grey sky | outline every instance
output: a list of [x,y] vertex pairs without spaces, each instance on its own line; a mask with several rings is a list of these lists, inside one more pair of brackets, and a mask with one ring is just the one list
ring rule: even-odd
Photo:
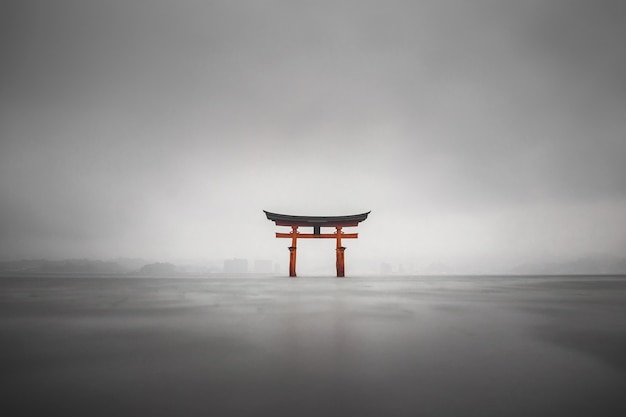
[[[2,59],[0,73],[0,258],[142,256],[163,259],[233,257],[287,259],[287,242],[273,238],[274,226],[263,217],[262,209],[293,214],[348,214],[372,210],[370,218],[359,227],[360,240],[348,243],[347,259],[406,260],[424,265],[439,262],[487,265],[496,261],[504,265],[576,257],[591,253],[621,255],[626,244],[626,54],[626,7],[621,1],[316,1],[312,2],[228,1],[6,1],[0,16]],[[323,257],[329,245],[316,242],[306,247]]]

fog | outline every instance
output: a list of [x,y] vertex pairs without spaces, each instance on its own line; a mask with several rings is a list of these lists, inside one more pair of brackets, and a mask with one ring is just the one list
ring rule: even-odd
[[[596,254],[621,256],[626,245],[626,96],[625,5],[617,1],[319,1],[311,2],[247,1],[7,1],[0,17],[0,259],[129,256],[162,260],[242,258],[273,259],[286,265],[288,242],[273,238],[277,228],[263,216],[263,209],[286,214],[339,215],[373,211],[359,227],[360,239],[347,242],[347,267],[382,261],[461,265],[470,270],[507,269],[523,263],[563,261]],[[306,248],[314,259],[335,259],[331,242],[318,240]]]

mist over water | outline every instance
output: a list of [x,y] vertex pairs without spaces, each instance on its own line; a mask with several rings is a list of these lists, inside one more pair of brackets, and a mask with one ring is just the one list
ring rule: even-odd
[[624,6],[614,1],[387,1],[317,1],[313,3],[234,1],[111,1],[100,4],[62,0],[53,2],[9,0],[3,9],[1,30],[0,111],[0,260],[128,257],[175,263],[180,260],[269,259],[285,264],[285,243],[272,238],[275,228],[261,215],[263,209],[286,214],[339,215],[372,211],[372,216],[358,228],[362,238],[348,245],[348,267],[369,268],[361,259],[394,265],[416,263],[424,273],[445,264],[450,271],[507,273],[521,264],[572,262],[588,258],[622,257],[626,246],[625,97]]

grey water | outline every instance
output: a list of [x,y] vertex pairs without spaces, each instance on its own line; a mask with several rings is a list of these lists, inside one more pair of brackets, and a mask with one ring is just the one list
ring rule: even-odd
[[0,276],[0,381],[4,406],[14,415],[169,416],[245,415],[344,416],[553,416],[626,415],[626,276],[486,276],[297,277],[230,276],[149,278],[81,275],[77,276]]

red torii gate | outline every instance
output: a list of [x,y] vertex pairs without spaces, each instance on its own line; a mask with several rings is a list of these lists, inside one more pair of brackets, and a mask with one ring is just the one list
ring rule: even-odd
[[[345,277],[344,258],[344,252],[346,248],[342,244],[342,239],[351,238],[358,238],[358,233],[346,233],[342,232],[342,227],[356,227],[358,224],[366,219],[371,211],[361,214],[342,216],[299,216],[279,214],[270,212],[263,210],[269,220],[274,221],[277,226],[288,226],[292,228],[291,232],[287,233],[276,232],[276,238],[292,238],[292,243],[289,248],[290,254],[289,277],[296,277],[296,260],[297,238],[329,238],[336,239],[336,263],[337,277]],[[298,233],[298,227],[313,227],[313,233]],[[336,233],[321,233],[321,227],[335,227]]]

